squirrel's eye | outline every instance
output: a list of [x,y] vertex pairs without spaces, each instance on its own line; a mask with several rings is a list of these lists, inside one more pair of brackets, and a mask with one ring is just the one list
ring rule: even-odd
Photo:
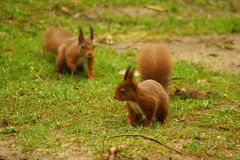
[[81,45],[81,48],[84,49],[85,47],[85,45]]
[[126,91],[123,87],[120,91],[121,93],[125,93]]

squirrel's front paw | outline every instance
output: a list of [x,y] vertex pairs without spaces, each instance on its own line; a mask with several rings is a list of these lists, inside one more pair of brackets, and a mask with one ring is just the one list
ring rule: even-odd
[[146,123],[144,126],[144,128],[149,128],[153,125],[150,123]]
[[91,76],[87,78],[90,80],[93,80],[95,78]]

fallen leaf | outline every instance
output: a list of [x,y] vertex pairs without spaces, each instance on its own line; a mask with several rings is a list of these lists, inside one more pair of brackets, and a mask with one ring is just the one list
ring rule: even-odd
[[112,35],[109,34],[105,36],[101,39],[98,41],[101,43],[110,45],[114,44],[113,40]]
[[114,160],[116,153],[117,155],[118,149],[117,147],[111,147],[108,151],[108,155],[107,160]]
[[205,84],[209,84],[207,80],[205,79],[201,79],[203,80],[197,80],[198,85],[199,84],[203,84],[201,85]]
[[62,6],[61,9],[63,12],[68,13],[69,11],[69,10],[66,6]]
[[218,55],[214,53],[211,53],[207,55],[210,55],[208,56],[214,57],[218,57]]
[[150,5],[146,5],[145,8],[153,10],[159,12],[163,12],[167,10],[159,6]]
[[219,44],[218,46],[223,49],[232,50],[238,49],[237,48],[235,45],[231,44]]

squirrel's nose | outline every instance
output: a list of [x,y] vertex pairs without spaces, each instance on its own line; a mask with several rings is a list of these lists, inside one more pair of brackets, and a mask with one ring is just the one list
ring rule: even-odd
[[116,97],[117,96],[113,95],[113,98],[116,99]]

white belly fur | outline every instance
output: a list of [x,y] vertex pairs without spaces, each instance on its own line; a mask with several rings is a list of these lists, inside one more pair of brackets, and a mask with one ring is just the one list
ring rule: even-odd
[[132,101],[128,101],[128,103],[132,109],[133,109],[136,114],[140,114],[144,115],[143,112],[140,107],[137,103]]
[[79,65],[83,67],[86,72],[88,72],[88,64],[87,66],[88,58],[86,57],[82,57],[80,58],[79,58],[77,62],[77,66],[79,66]]

